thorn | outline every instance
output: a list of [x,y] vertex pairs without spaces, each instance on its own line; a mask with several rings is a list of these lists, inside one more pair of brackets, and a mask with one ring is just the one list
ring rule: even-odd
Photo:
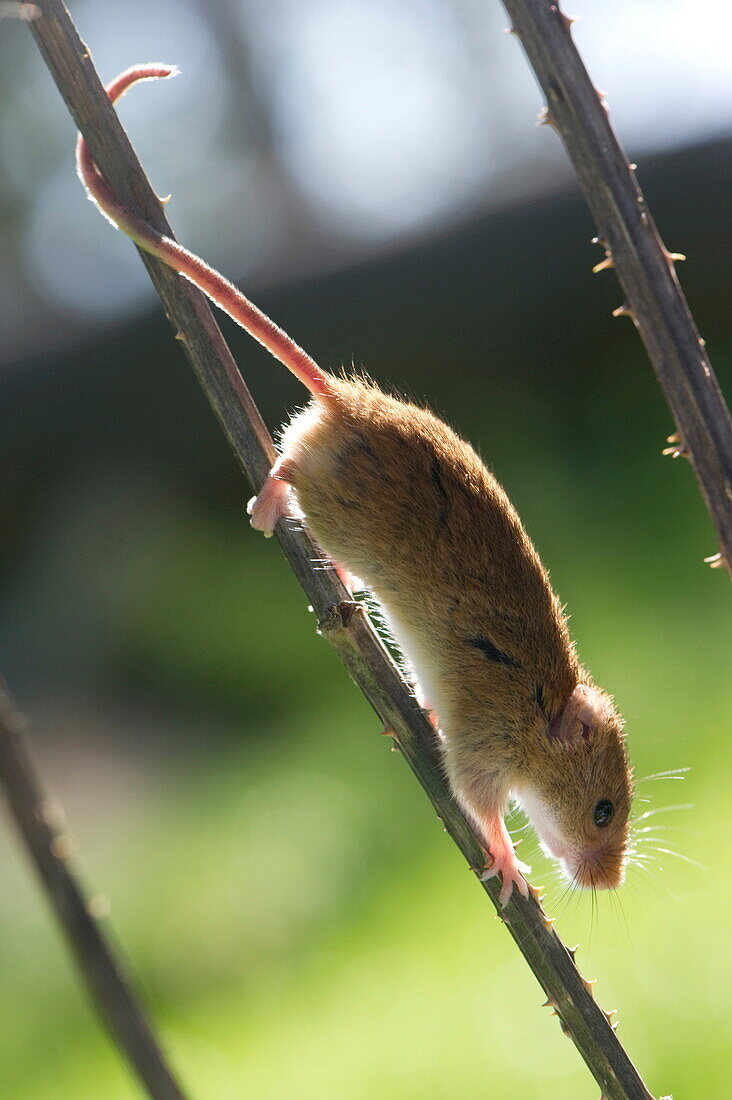
[[174,339],[184,344],[188,342],[185,334],[180,330],[175,333]]
[[[64,809],[60,803],[54,799],[48,798],[43,801],[36,816],[53,830],[61,832],[67,827],[67,821]],[[18,727],[21,731],[23,727],[18,723]]]
[[594,998],[594,994],[593,987],[596,983],[598,979],[587,979],[581,976],[582,983],[588,994]]
[[88,913],[92,918],[97,920],[108,916],[111,911],[111,905],[108,898],[101,894],[98,894],[91,897],[87,903],[86,908]]
[[505,28],[503,33],[514,36],[518,38],[519,36],[518,32],[515,27],[511,26]]
[[163,197],[157,195],[158,200],[164,208],[172,198],[172,192]]
[[638,167],[636,163],[630,162],[628,165],[629,171],[633,172],[637,171],[637,167]]
[[564,26],[567,31],[571,33],[571,28],[574,23],[577,22],[578,17],[569,16],[559,11],[559,14],[563,22]]
[[547,125],[550,126],[556,130],[558,130],[557,125],[548,107],[549,106],[544,106],[537,116],[536,125],[541,126]]
[[709,565],[712,569],[724,568],[732,577],[732,570],[726,557],[721,551],[704,559],[704,563]]
[[50,851],[54,857],[63,862],[69,859],[73,853],[74,847],[71,838],[65,834],[58,834],[52,840],[50,844]]
[[544,923],[547,929],[551,931],[556,922],[557,918],[553,917],[549,917],[542,913]]
[[662,450],[662,456],[671,455],[675,458],[682,456],[689,458],[690,457],[687,446],[683,441],[679,432],[675,432],[667,437],[667,442],[670,446]]
[[575,962],[575,957],[580,945],[578,944],[571,948],[567,947],[566,949],[573,963]]
[[546,1007],[550,1007],[554,1009],[558,1008],[558,1002],[553,996],[549,995],[546,1000],[541,1006],[542,1008]]
[[380,735],[383,736],[395,737],[394,731],[390,727],[386,727],[380,731]]
[[606,239],[600,236],[596,236],[591,239],[591,245],[600,245],[607,250],[609,247]]
[[398,744],[393,744],[390,751],[395,752],[399,753],[401,750]]
[[636,319],[633,310],[625,303],[622,304],[612,311],[612,316],[616,318],[626,316],[635,322]]
[[608,1024],[612,1029],[612,1030],[616,1030],[618,1025],[618,1021],[613,1022],[612,1017],[617,1014],[617,1009],[613,1009],[607,1012],[601,1009],[601,1011],[606,1020]]
[[609,250],[606,249],[606,253],[605,258],[592,269],[593,273],[598,273],[603,270],[612,268],[614,264],[612,256]]
[[677,443],[662,450],[662,455],[665,456],[671,455],[675,459],[679,457],[683,457],[690,458],[689,452],[685,444]]
[[665,258],[669,264],[673,264],[677,262],[682,262],[686,260],[686,255],[679,253],[670,253],[664,246],[662,250]]

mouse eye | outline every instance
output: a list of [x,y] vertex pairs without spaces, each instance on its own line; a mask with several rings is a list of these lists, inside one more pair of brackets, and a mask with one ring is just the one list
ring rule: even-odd
[[610,821],[614,812],[614,807],[612,802],[607,799],[601,799],[596,805],[593,812],[593,817],[595,824],[599,827],[605,827]]

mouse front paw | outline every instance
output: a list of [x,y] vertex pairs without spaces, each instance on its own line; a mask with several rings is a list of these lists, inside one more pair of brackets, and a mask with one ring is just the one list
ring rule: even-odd
[[511,898],[514,884],[522,896],[529,897],[529,887],[525,877],[530,871],[530,867],[517,859],[511,839],[501,817],[497,822],[490,822],[485,829],[488,845],[486,854],[490,862],[486,864],[486,869],[481,876],[481,881],[486,881],[500,874],[502,882],[499,901],[503,909]]
[[271,537],[278,521],[291,515],[291,487],[288,481],[290,470],[286,462],[280,460],[275,465],[266,480],[259,494],[248,502],[247,509],[252,527],[264,533],[265,537]]

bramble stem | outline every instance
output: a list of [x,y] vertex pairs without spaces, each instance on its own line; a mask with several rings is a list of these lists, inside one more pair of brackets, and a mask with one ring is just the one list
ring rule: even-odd
[[3,685],[0,681],[0,779],[17,827],[48,895],[52,907],[74,954],[93,1001],[114,1042],[125,1057],[153,1100],[185,1100],[185,1096],[168,1065],[121,964],[93,914],[94,905],[84,895],[82,888],[69,863],[69,839],[59,828],[53,808],[42,793],[22,739],[23,723]]
[[598,226],[598,242],[605,248],[606,257],[596,269],[614,266],[627,300],[615,313],[630,316],[637,327],[679,431],[682,452],[690,459],[718,537],[720,556],[716,562],[732,574],[732,419],[676,275],[675,263],[683,257],[669,252],[662,243],[634,172],[614,132],[607,109],[590,78],[571,36],[571,22],[552,0],[503,0],[504,6],[548,102],[543,120],[557,129],[573,165],[582,191]]

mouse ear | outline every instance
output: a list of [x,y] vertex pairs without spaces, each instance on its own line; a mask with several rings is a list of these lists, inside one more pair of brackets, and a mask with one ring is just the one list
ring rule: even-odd
[[608,701],[595,689],[583,684],[578,684],[571,694],[561,713],[550,722],[548,729],[549,737],[568,744],[576,744],[581,740],[588,744],[597,728],[605,723],[608,712]]

